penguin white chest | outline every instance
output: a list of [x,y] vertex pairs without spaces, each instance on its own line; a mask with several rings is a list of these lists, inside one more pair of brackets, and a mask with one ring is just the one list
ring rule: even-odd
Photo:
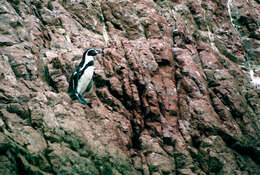
[[94,71],[94,66],[89,66],[84,72],[83,74],[78,81],[77,90],[78,93],[82,94],[87,88],[92,79]]

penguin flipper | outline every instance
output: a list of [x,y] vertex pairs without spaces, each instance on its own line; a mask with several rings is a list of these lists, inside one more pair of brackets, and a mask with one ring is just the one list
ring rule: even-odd
[[92,78],[86,89],[86,92],[89,92],[91,90],[93,82],[93,80]]
[[91,103],[87,102],[79,93],[75,93],[75,95],[78,101],[83,104],[88,105],[91,107]]
[[72,73],[69,83],[69,85],[68,92],[70,96],[73,96],[75,93],[77,85],[78,77],[78,72],[77,71],[73,73]]

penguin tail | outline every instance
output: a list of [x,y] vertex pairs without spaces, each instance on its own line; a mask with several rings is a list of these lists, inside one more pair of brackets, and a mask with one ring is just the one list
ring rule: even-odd
[[87,102],[79,93],[75,93],[76,98],[79,102],[83,104],[88,105],[91,107],[92,107],[91,104],[92,103]]

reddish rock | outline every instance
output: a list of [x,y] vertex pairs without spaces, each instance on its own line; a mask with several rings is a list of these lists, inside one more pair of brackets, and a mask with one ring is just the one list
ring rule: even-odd
[[[201,174],[258,174],[260,170],[259,132],[260,126],[259,89],[251,85],[249,71],[254,71],[254,76],[259,77],[259,1],[193,1],[162,0],[86,1],[77,0],[63,1],[13,1],[1,0],[0,5],[0,168],[0,174],[92,174],[155,175],[178,174],[182,175]],[[95,70],[93,87],[90,93],[83,94],[85,98],[92,102],[92,108],[81,104],[77,100],[72,101],[67,93],[68,81],[73,71],[80,62],[84,51],[91,47],[104,50],[104,56],[95,56]]]

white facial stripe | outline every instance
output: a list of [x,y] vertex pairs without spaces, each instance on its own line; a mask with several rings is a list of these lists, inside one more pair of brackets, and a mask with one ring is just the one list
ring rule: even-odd
[[87,53],[86,54],[87,56],[89,52],[92,51],[96,52],[96,50],[94,49],[89,49]]

